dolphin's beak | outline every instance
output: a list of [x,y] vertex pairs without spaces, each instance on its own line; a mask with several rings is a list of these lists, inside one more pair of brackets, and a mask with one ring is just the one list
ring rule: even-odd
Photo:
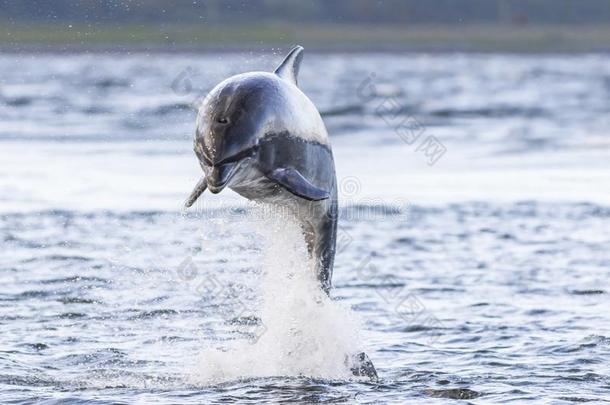
[[211,172],[206,176],[204,175],[197,184],[185,202],[185,207],[188,208],[192,206],[205,190],[209,188],[212,193],[216,194],[223,190],[226,187],[237,171],[238,162],[231,162],[218,166],[212,167]]
[[206,190],[207,186],[207,180],[205,176],[204,175],[197,184],[192,192],[188,198],[185,202],[185,207],[187,208],[191,207],[204,191]]
[[218,166],[214,166],[209,174],[207,181],[208,186],[211,192],[215,194],[218,193],[224,189],[235,174],[239,162],[230,162]]

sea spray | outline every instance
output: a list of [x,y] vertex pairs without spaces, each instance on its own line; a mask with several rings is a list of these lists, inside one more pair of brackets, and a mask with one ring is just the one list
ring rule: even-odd
[[350,309],[331,299],[320,289],[314,270],[314,263],[309,257],[301,228],[296,219],[288,215],[273,215],[273,210],[268,206],[257,206],[247,217],[246,221],[261,235],[263,266],[261,285],[261,300],[259,334],[252,341],[237,340],[224,347],[209,347],[204,350],[199,359],[195,376],[198,383],[211,384],[245,378],[275,376],[304,376],[337,379],[352,379],[348,358],[361,351],[359,335],[360,323]]

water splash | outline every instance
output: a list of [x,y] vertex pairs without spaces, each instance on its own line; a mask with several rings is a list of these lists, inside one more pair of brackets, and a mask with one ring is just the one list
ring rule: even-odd
[[350,368],[353,364],[348,359],[361,350],[359,331],[360,323],[350,309],[331,299],[320,289],[314,271],[314,262],[309,258],[300,226],[294,218],[270,215],[269,206],[255,209],[248,218],[263,239],[263,275],[261,283],[262,306],[260,312],[263,332],[255,342],[235,341],[228,347],[206,348],[201,355],[197,367],[195,378],[198,383],[209,384],[247,378],[277,376],[303,376],[336,379],[346,379],[353,378]]

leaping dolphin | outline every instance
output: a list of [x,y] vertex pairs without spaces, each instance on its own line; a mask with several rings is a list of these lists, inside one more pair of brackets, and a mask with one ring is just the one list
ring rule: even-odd
[[[205,98],[198,112],[194,150],[204,174],[185,203],[189,208],[206,189],[219,194],[226,186],[248,199],[288,207],[293,210],[303,230],[309,253],[315,261],[317,277],[323,290],[329,294],[335,253],[337,226],[337,184],[333,156],[326,128],[316,107],[298,87],[297,79],[304,49],[296,45],[273,73],[253,72],[236,75],[221,82]],[[352,371],[358,375],[377,376],[374,367],[365,353],[355,356],[358,364]]]
[[324,291],[330,291],[336,241],[337,221],[337,186],[333,156],[326,129],[321,117],[315,106],[297,86],[297,77],[304,49],[297,45],[273,73],[253,72],[236,75],[218,84],[205,99],[198,112],[194,150],[205,173],[185,203],[189,208],[206,189],[217,194],[226,187],[251,200],[287,206],[293,208],[304,231],[309,252],[315,260],[317,276]]

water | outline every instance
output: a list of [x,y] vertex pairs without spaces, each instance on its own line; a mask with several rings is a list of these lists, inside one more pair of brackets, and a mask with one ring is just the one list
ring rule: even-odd
[[[99,403],[341,402],[444,403],[455,397],[474,403],[610,401],[610,327],[608,278],[610,266],[610,137],[610,57],[603,55],[558,56],[382,54],[306,54],[299,83],[321,110],[332,137],[342,206],[332,302],[314,290],[298,229],[229,192],[214,196],[208,194],[189,212],[180,207],[201,173],[191,150],[195,116],[191,107],[213,84],[231,74],[253,69],[272,69],[280,55],[4,55],[0,56],[0,303],[0,402],[89,401]],[[378,367],[379,382],[349,378],[343,354],[362,348]],[[425,148],[432,139],[443,148]]]

